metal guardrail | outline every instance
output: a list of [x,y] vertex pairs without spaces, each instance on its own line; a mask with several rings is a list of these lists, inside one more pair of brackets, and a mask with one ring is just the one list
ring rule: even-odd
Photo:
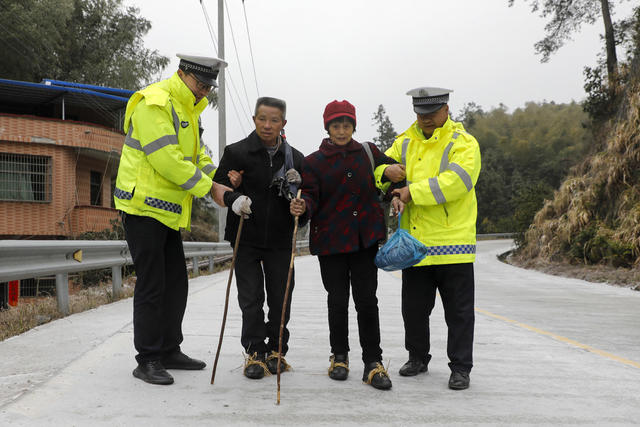
[[[69,311],[69,298],[68,277],[69,273],[111,268],[113,296],[118,298],[122,291],[122,268],[127,265],[131,265],[132,261],[126,241],[80,240],[0,240],[0,283],[15,280],[56,275],[56,294],[59,311],[67,315]],[[232,248],[228,243],[198,242],[183,242],[185,258],[190,260],[190,268],[194,276],[198,276],[202,258],[208,258],[208,272],[214,272],[215,257],[227,257],[232,255]],[[478,239],[505,238],[513,238],[513,233],[478,234]],[[298,240],[297,250],[308,248],[309,240]]]
[[[68,275],[75,272],[112,268],[112,285],[114,298],[122,294],[122,268],[127,265],[131,265],[132,261],[126,241],[80,240],[0,240],[0,283],[15,280],[56,275],[56,294],[59,311],[67,315],[69,311]],[[196,277],[199,273],[200,258],[209,258],[209,271],[214,272],[214,257],[233,255],[229,243],[195,242],[183,242],[185,258],[191,260],[191,269]],[[308,240],[297,242],[298,248],[308,247]]]

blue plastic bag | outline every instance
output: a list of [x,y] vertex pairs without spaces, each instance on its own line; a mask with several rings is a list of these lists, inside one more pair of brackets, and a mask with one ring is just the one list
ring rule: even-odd
[[[377,267],[387,271],[391,271],[400,270],[411,267],[421,261],[427,254],[428,250],[426,246],[411,235],[404,229],[399,228],[378,251],[374,261]],[[398,217],[398,224],[400,224],[400,214]]]

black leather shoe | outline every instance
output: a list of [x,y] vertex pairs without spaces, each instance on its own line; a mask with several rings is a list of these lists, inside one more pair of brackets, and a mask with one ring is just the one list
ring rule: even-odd
[[363,376],[363,382],[372,385],[374,388],[382,390],[387,390],[392,387],[392,383],[390,379],[386,370],[380,362],[372,362],[365,365]]
[[[278,354],[276,351],[272,351],[270,355],[266,359],[265,363],[268,369],[271,374],[277,374],[278,360]],[[280,373],[288,371],[292,368],[286,361],[283,356],[280,359]]]
[[139,363],[133,372],[133,376],[151,384],[164,385],[169,385],[174,383],[174,379],[166,370],[160,361],[155,360],[153,361]]
[[451,373],[448,385],[449,388],[455,390],[463,390],[469,388],[470,379],[469,374],[464,372],[457,372],[455,371]]
[[422,359],[416,358],[410,356],[409,360],[400,368],[399,373],[402,376],[416,376],[418,373],[427,372],[428,368],[426,363]]
[[201,370],[206,367],[206,363],[202,361],[195,359],[191,358],[180,351],[176,351],[163,357],[161,361],[165,369],[193,370]]
[[260,379],[267,375],[271,375],[269,370],[265,363],[265,354],[260,354],[255,353],[252,355],[248,355],[245,360],[244,375],[251,379]]
[[349,363],[347,354],[335,354],[330,357],[330,361],[331,363],[328,372],[329,377],[335,380],[346,380],[348,376],[349,370]]

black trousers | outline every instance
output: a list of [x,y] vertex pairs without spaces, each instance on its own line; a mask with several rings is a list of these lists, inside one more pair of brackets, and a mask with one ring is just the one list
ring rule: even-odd
[[377,277],[377,268],[374,263],[374,259],[377,252],[377,245],[352,253],[318,256],[324,286],[328,293],[327,300],[331,351],[335,354],[345,354],[349,352],[348,327],[348,318],[349,296],[351,288],[357,314],[358,330],[363,362],[368,363],[382,360],[382,351],[380,347],[380,333],[378,303],[376,295],[378,282]]
[[136,360],[140,363],[161,358],[163,354],[179,350],[183,337],[181,326],[186,306],[188,291],[188,277],[180,232],[172,229],[152,218],[148,217],[124,214],[123,221],[127,243],[134,262],[136,277],[133,305],[134,346],[137,351]]
[[[241,343],[248,354],[256,353],[260,354],[272,351],[278,351],[279,333],[282,310],[291,255],[291,249],[265,249],[240,244],[236,258],[235,269],[239,305],[242,312],[242,322]],[[294,272],[292,272],[288,302],[285,317],[285,326],[283,330],[282,353],[286,354],[288,350],[289,331],[286,326],[290,318],[291,297],[294,286]],[[265,300],[265,288],[268,311],[266,324],[263,307]]]
[[430,340],[429,317],[435,304],[436,288],[439,292],[442,300],[448,332],[447,347],[447,353],[450,361],[449,366],[451,370],[469,373],[473,365],[472,359],[474,328],[474,275],[472,263],[412,267],[402,271],[402,312],[405,330],[405,347],[411,356],[421,358],[428,363],[431,358],[430,352]]

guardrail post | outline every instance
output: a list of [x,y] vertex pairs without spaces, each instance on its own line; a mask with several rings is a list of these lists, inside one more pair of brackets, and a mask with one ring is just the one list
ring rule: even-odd
[[193,257],[192,260],[192,268],[193,276],[195,277],[199,276],[199,272],[198,257]]
[[114,300],[120,298],[122,294],[122,266],[112,266],[112,295]]
[[213,256],[209,256],[209,273],[213,273],[214,271],[214,258]]
[[58,307],[58,310],[65,315],[69,314],[69,294],[68,277],[68,273],[61,273],[56,275],[56,295]]

